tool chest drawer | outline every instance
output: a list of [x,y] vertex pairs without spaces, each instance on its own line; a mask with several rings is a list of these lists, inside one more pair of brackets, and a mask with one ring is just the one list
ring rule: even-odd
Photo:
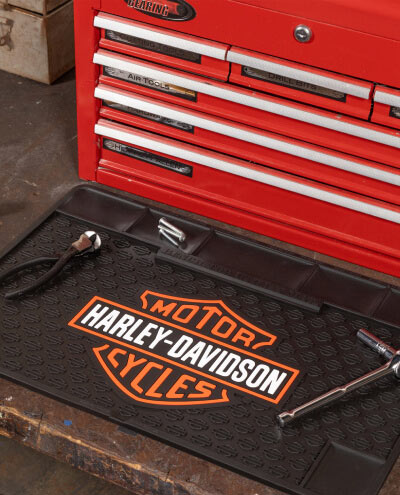
[[137,92],[207,113],[302,140],[375,161],[399,167],[397,151],[400,146],[400,136],[393,130],[349,117],[329,112],[286,100],[241,88],[228,84],[210,80],[120,55],[100,49],[94,56],[94,62],[101,67],[100,81],[119,88]]
[[390,202],[400,204],[399,188],[400,184],[400,171],[396,169],[294,140],[198,112],[104,85],[99,85],[95,91],[95,95],[102,103],[99,114],[106,118],[197,145],[288,172]]
[[[313,66],[354,77],[390,85],[398,83],[395,66],[399,47],[398,12],[396,0],[384,0],[392,4],[385,10],[375,2],[313,1],[301,2],[297,0],[261,0],[257,2],[246,0],[191,0],[166,2],[173,6],[182,5],[182,11],[188,4],[191,8],[185,12],[190,15],[177,18],[172,11],[165,16],[152,15],[151,8],[159,2],[101,0],[101,10],[139,21],[205,38]],[[293,35],[294,28],[302,23],[311,27],[314,39],[309,43],[299,43]],[[349,15],[342,15],[343,8],[348,8]],[[364,14],[368,8],[368,15]]]
[[[400,42],[372,33],[329,25],[321,18],[317,23],[262,7],[272,0],[261,0],[254,6],[250,1],[172,0],[166,2],[114,2],[102,0],[99,5],[77,6],[76,22],[80,48],[77,52],[77,84],[80,175],[84,179],[97,181],[185,209],[347,260],[398,274],[397,255],[384,231],[398,228],[394,218],[379,218],[364,211],[361,223],[352,209],[311,196],[294,193],[284,199],[292,205],[271,201],[269,186],[253,178],[253,169],[260,173],[285,174],[293,180],[312,184],[315,189],[333,192],[342,198],[349,196],[364,207],[372,202],[387,212],[400,207],[400,125],[400,91],[386,87],[396,85],[392,58]],[[115,138],[116,143],[137,147],[150,155],[130,156],[104,147],[98,124],[99,118],[109,126],[121,126],[124,133],[150,133],[152,143],[145,147]],[[181,149],[189,146],[204,154],[221,154],[225,160],[239,160],[242,174],[213,168],[179,155]],[[154,139],[175,144],[156,166]],[[311,31],[309,43],[300,43],[295,34],[296,28],[306,23]],[[191,171],[191,175],[181,174],[160,164],[172,160],[170,167]],[[228,12],[234,23],[222,22]],[[371,61],[371,53],[386,54]]]
[[227,58],[232,64],[229,78],[230,82],[306,103],[368,120],[371,107],[371,95],[373,86],[371,83],[342,76],[280,59],[234,47],[227,52]]
[[163,29],[100,12],[94,19],[94,26],[101,29],[99,47],[145,59],[168,66],[226,81],[229,73],[229,62],[226,61],[227,45],[217,43],[186,35],[169,30]]
[[126,178],[126,182],[131,182],[131,189],[142,193],[136,181],[157,184],[168,189],[170,194],[179,194],[182,189],[194,196],[249,212],[323,235],[337,238],[342,241],[373,249],[377,249],[389,256],[400,256],[400,248],[397,241],[400,230],[400,208],[281,172],[264,167],[153,134],[101,119],[94,130],[101,138],[101,150],[97,178],[112,185],[107,179],[110,172]]
[[400,90],[389,88],[382,86],[377,86],[374,95],[374,107],[372,117],[372,121],[377,123],[396,128],[400,128]]

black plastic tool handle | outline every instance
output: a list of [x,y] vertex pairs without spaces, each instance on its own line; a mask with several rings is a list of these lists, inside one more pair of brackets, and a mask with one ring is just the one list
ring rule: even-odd
[[5,271],[0,274],[0,283],[4,281],[9,277],[21,271],[40,265],[50,263],[56,263],[59,258],[57,257],[41,257],[31,260],[29,260],[23,263],[14,266]]
[[5,299],[13,299],[21,296],[33,291],[47,282],[54,277],[61,271],[71,258],[72,258],[77,254],[77,250],[74,246],[70,246],[49,270],[43,276],[38,278],[35,282],[28,286],[10,292],[5,295]]
[[101,238],[95,231],[88,231],[81,235],[79,239],[72,243],[70,247],[58,258],[39,258],[25,262],[10,269],[3,273],[0,277],[0,282],[9,276],[17,273],[21,270],[32,267],[39,264],[52,262],[55,264],[50,268],[51,269],[30,285],[5,294],[5,299],[13,299],[24,295],[29,292],[33,291],[39,287],[45,284],[59,273],[70,260],[76,256],[80,256],[87,253],[92,253],[98,251],[101,247]]

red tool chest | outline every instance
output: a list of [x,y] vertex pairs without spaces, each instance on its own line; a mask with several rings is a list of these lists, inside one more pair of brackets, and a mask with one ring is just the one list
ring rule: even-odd
[[79,155],[81,177],[121,189],[397,276],[400,272],[400,196],[400,75],[396,62],[400,52],[399,12],[396,0],[373,1],[312,0],[308,2],[264,0],[87,0],[75,3]]

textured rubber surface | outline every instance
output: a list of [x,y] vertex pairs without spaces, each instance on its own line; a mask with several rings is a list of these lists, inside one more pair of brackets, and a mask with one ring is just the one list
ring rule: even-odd
[[[381,365],[381,358],[356,340],[358,328],[367,328],[393,347],[400,348],[399,328],[370,317],[373,313],[394,324],[397,317],[388,305],[397,303],[397,293],[390,288],[317,265],[300,258],[210,231],[206,226],[170,217],[190,234],[187,247],[175,258],[166,244],[160,252],[160,241],[154,230],[154,219],[163,213],[87,188],[76,190],[35,229],[4,255],[0,263],[0,272],[17,263],[39,256],[52,256],[62,251],[85,230],[98,230],[104,246],[99,255],[80,259],[66,269],[48,286],[20,300],[10,301],[0,298],[0,375],[112,420],[126,427],[131,427],[284,490],[294,493],[328,495],[340,493],[372,495],[377,493],[398,454],[400,427],[400,389],[395,379],[387,378],[363,388],[348,397],[281,430],[276,424],[276,413],[294,407],[332,388],[347,382]],[[107,376],[91,350],[105,344],[102,336],[91,335],[67,325],[95,295],[134,309],[143,308],[139,297],[147,290],[179,298],[202,300],[222,300],[232,310],[249,323],[278,337],[274,345],[260,348],[257,352],[260,356],[299,370],[300,374],[280,404],[270,403],[229,388],[229,404],[189,407],[146,406],[124,395]],[[259,267],[257,275],[265,280],[260,288],[247,258],[248,253],[256,264],[258,255],[267,260],[272,257],[270,286],[265,279],[264,267]],[[31,281],[43,272],[27,270],[20,278],[1,287],[1,294]],[[338,309],[338,300],[328,301],[327,292],[337,290],[339,300],[350,288],[355,297],[346,304],[353,310]],[[240,244],[244,267],[241,273],[241,258],[235,255],[235,242]],[[276,274],[279,259],[288,270]],[[235,284],[232,265],[241,276]],[[331,281],[328,288],[323,279],[329,276]],[[218,252],[225,252],[225,258],[218,259]],[[318,303],[318,294],[325,303]]]

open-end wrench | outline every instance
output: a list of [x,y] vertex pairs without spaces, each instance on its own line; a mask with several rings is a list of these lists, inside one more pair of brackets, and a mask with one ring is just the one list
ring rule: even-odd
[[376,381],[388,375],[393,375],[397,378],[400,378],[400,351],[389,346],[366,330],[362,329],[358,331],[357,336],[362,342],[386,358],[389,361],[384,365],[345,385],[336,388],[294,409],[283,412],[277,416],[279,425],[283,427],[294,420],[304,415],[314,411],[336,400],[365,385]]

